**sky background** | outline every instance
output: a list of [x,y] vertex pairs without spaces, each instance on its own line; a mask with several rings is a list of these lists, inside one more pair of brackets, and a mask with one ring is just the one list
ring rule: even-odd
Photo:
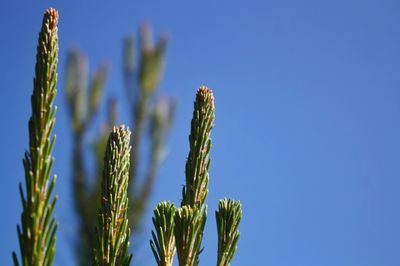
[[[237,254],[232,265],[317,266],[399,266],[400,260],[400,1],[343,0],[329,1],[232,1],[97,1],[4,1],[0,1],[0,77],[2,94],[0,98],[1,146],[0,160],[2,169],[0,201],[0,265],[11,265],[11,252],[18,249],[16,226],[22,212],[17,184],[23,179],[22,156],[28,146],[27,121],[29,117],[37,38],[43,12],[50,5],[60,10],[59,36],[60,42],[59,78],[55,132],[57,136],[54,171],[59,176],[55,191],[60,197],[55,211],[59,223],[56,265],[74,265],[72,247],[76,226],[71,197],[70,161],[71,139],[68,116],[63,92],[66,51],[73,45],[87,54],[92,72],[103,60],[111,63],[111,72],[107,82],[106,95],[118,97],[121,111],[120,123],[129,123],[122,78],[122,39],[128,32],[137,36],[138,24],[149,21],[157,35],[166,31],[170,37],[165,74],[159,94],[176,96],[179,104],[175,124],[168,143],[169,157],[162,166],[150,206],[166,198],[179,204],[184,177],[184,167],[188,149],[188,135],[195,91],[202,84],[214,89],[216,107],[208,203],[209,213],[204,242],[205,249],[200,258],[202,265],[215,265],[217,240],[214,213],[219,198],[232,197],[242,202],[244,216],[240,227],[241,235]],[[155,265],[149,246],[151,213],[145,217],[147,225],[139,239],[143,242],[134,254],[137,264]]]

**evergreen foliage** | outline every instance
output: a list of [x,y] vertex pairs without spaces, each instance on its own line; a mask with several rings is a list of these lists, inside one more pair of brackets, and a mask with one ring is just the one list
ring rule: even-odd
[[[176,102],[166,97],[157,100],[156,94],[159,83],[163,75],[164,69],[165,54],[167,45],[167,40],[164,35],[154,45],[151,29],[149,25],[144,25],[140,28],[139,35],[139,52],[138,59],[139,63],[137,66],[135,60],[134,41],[132,37],[126,37],[124,44],[124,76],[128,100],[132,111],[132,126],[135,130],[131,142],[132,146],[131,159],[131,170],[129,184],[131,210],[129,216],[132,222],[132,230],[137,231],[140,227],[143,215],[148,203],[159,167],[166,154],[165,141],[171,127],[175,113]],[[150,158],[145,168],[143,176],[139,175],[139,167],[142,163],[143,155],[141,148],[146,137],[150,138]],[[150,130],[146,131],[146,125],[150,125]],[[149,132],[149,136],[144,135]]]
[[217,266],[225,266],[229,265],[233,258],[237,249],[237,244],[240,234],[238,228],[242,215],[241,204],[230,199],[224,199],[219,201],[218,209],[216,212],[216,217],[218,237],[218,251]]
[[181,209],[178,209],[178,214],[175,220],[176,225],[175,232],[179,265],[198,265],[204,228],[207,216],[207,212],[205,202],[208,192],[209,173],[208,172],[211,161],[209,155],[211,147],[211,131],[214,125],[215,112],[213,92],[206,87],[201,87],[197,92],[194,104],[194,108],[189,139],[190,148],[185,170],[186,176],[186,183],[183,188],[182,195]]
[[66,82],[64,90],[71,119],[71,126],[73,130],[72,171],[73,198],[78,219],[78,234],[77,243],[74,247],[76,251],[77,259],[79,265],[86,265],[90,264],[90,256],[93,246],[96,242],[93,224],[97,223],[97,211],[100,207],[101,185],[104,155],[108,137],[108,132],[112,130],[112,125],[108,125],[99,137],[99,141],[95,145],[94,151],[97,167],[92,189],[90,187],[87,170],[84,163],[86,154],[84,145],[85,141],[85,137],[99,109],[100,103],[100,99],[103,93],[108,72],[108,67],[105,63],[96,70],[93,79],[91,79],[88,86],[86,85],[88,68],[86,58],[75,49],[71,49],[68,53],[67,59]]
[[128,255],[130,230],[128,224],[128,186],[130,158],[130,130],[122,126],[120,127],[114,127],[109,137],[107,144],[104,160],[104,167],[102,183],[101,204],[101,208],[99,216],[99,224],[97,230],[97,247],[95,250],[94,265],[109,266],[129,265],[132,255]]
[[[50,7],[44,14],[38,41],[33,92],[31,98],[31,104],[32,114],[29,120],[29,148],[26,152],[23,161],[25,173],[25,193],[20,183],[20,191],[23,209],[21,217],[21,225],[17,226],[20,248],[22,265],[52,265],[55,252],[55,235],[57,228],[57,224],[53,214],[57,198],[52,198],[52,193],[56,180],[55,175],[50,181],[50,175],[53,163],[52,151],[55,141],[52,130],[56,121],[54,117],[56,108],[52,106],[56,93],[58,55],[58,12]],[[19,265],[16,253],[13,253],[14,264]]]
[[198,209],[199,208],[188,206],[184,206],[179,208],[175,217],[175,225],[174,230],[178,257],[179,265],[194,266],[199,264],[199,255],[201,251],[201,245],[206,218],[206,210],[203,212]]
[[[131,100],[134,107],[133,124],[136,128],[132,143],[130,130],[124,126],[114,127],[116,116],[115,101],[110,101],[107,128],[112,128],[111,134],[101,133],[94,148],[98,170],[93,188],[88,187],[83,159],[83,141],[85,133],[98,110],[107,71],[107,67],[101,67],[87,90],[85,85],[86,75],[86,63],[78,53],[72,51],[69,58],[66,91],[74,134],[74,157],[73,164],[75,205],[81,221],[79,230],[82,238],[78,245],[80,264],[85,265],[91,260],[92,265],[107,266],[129,266],[132,259],[129,249],[130,232],[139,223],[144,211],[164,149],[164,140],[172,122],[173,115],[171,102],[163,101],[157,103],[149,115],[149,107],[162,73],[165,47],[164,39],[153,48],[148,28],[143,28],[141,38],[141,64],[138,72],[139,92]],[[53,266],[57,225],[53,213],[57,197],[52,197],[56,176],[49,180],[53,162],[52,151],[55,141],[52,131],[55,123],[53,102],[56,94],[58,51],[58,38],[57,34],[58,14],[55,9],[47,9],[44,15],[38,43],[33,91],[31,99],[32,115],[29,121],[29,148],[23,161],[25,173],[25,193],[21,183],[20,190],[22,205],[21,225],[17,225],[21,256],[21,264],[25,266]],[[180,266],[197,266],[202,248],[203,233],[207,217],[207,207],[205,203],[208,193],[211,140],[211,131],[214,125],[215,111],[213,93],[208,87],[200,87],[196,94],[189,138],[190,147],[185,170],[185,185],[182,191],[181,207],[177,208],[170,202],[159,203],[154,211],[152,237],[150,245],[158,266],[172,266],[176,251]],[[216,213],[218,240],[217,266],[229,266],[235,254],[240,233],[238,229],[242,214],[241,204],[231,199],[222,199]],[[141,186],[137,186],[137,161],[140,157],[139,148],[146,123],[150,123],[151,154],[147,173]],[[125,50],[124,74],[129,88],[134,71],[133,40],[127,40]],[[14,265],[20,265],[16,253],[13,253]],[[97,217],[98,225],[94,231],[93,217]],[[132,218],[134,224],[128,222]]]
[[190,150],[186,164],[185,172],[186,174],[186,184],[183,189],[182,196],[182,206],[187,205],[194,207],[198,207],[202,209],[208,193],[208,189],[209,175],[208,171],[210,166],[211,161],[209,155],[212,143],[210,137],[212,129],[214,125],[215,113],[214,98],[211,90],[206,87],[201,87],[197,92],[191,124],[191,129],[189,137]]
[[[158,87],[163,73],[167,40],[163,37],[153,46],[150,26],[143,26],[140,31],[140,42],[138,55],[136,55],[133,38],[129,36],[124,40],[123,53],[123,63],[122,67],[127,96],[128,108],[132,114],[132,120],[131,127],[135,129],[131,141],[131,165],[128,191],[130,206],[128,213],[132,233],[139,230],[143,214],[152,191],[159,166],[165,156],[165,140],[170,130],[174,115],[175,102],[167,98],[158,99],[156,96]],[[97,217],[96,210],[100,207],[98,199],[101,193],[101,180],[103,165],[103,157],[109,132],[116,123],[117,117],[117,102],[114,98],[108,101],[108,119],[103,124],[99,134],[95,138],[92,152],[95,158],[95,172],[91,173],[84,163],[89,154],[85,149],[86,143],[85,138],[99,110],[109,68],[105,63],[96,70],[94,76],[87,85],[88,68],[87,58],[75,49],[70,49],[67,60],[67,70],[65,92],[71,120],[71,126],[73,134],[73,152],[72,156],[73,176],[73,186],[75,207],[79,220],[79,233],[78,242],[75,247],[79,265],[85,265],[89,263],[88,256],[95,241],[92,224],[96,223]],[[138,169],[142,162],[143,153],[140,148],[147,137],[150,141],[150,157],[143,175],[138,173]],[[151,130],[146,130],[148,125]]]
[[156,232],[152,231],[152,238],[153,238],[150,242],[151,248],[156,260],[158,266],[172,266],[173,262],[173,258],[175,254],[174,222],[174,218],[176,210],[174,205],[168,202],[160,202],[154,211],[153,224],[155,228]]
[[[207,206],[205,202],[208,192],[210,159],[211,139],[211,131],[214,125],[215,114],[214,97],[212,91],[206,87],[201,87],[197,92],[194,104],[194,108],[189,139],[190,148],[185,170],[186,177],[185,179],[186,183],[183,189],[182,194],[181,208],[176,209],[174,217],[174,223],[166,227],[155,221],[163,220],[166,216],[160,209],[160,203],[157,207],[154,212],[153,222],[159,239],[173,228],[179,265],[182,266],[194,266],[199,265],[199,256],[202,250],[201,246],[207,215]],[[239,234],[238,227],[242,216],[241,204],[230,199],[225,199],[220,201],[218,210],[216,213],[218,236],[218,243],[217,266],[228,266],[232,260],[236,251]],[[165,265],[158,263],[163,256],[163,248],[154,248],[154,244],[151,240],[151,247],[158,265]],[[158,243],[155,237],[153,232],[154,243]]]

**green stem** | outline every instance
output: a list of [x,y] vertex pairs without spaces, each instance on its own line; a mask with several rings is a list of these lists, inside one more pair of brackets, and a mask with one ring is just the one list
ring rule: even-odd
[[[32,113],[29,123],[29,149],[25,154],[24,162],[25,176],[25,194],[21,185],[20,190],[23,208],[21,219],[21,225],[17,226],[21,255],[21,264],[26,266],[41,265],[52,265],[55,253],[55,235],[57,228],[57,224],[52,214],[57,198],[52,198],[52,192],[54,188],[56,177],[49,179],[53,163],[52,151],[55,141],[52,131],[55,123],[55,110],[53,104],[56,93],[58,55],[58,11],[50,8],[44,12],[41,31],[39,37],[37,50],[33,93],[31,97]],[[17,254],[13,254],[14,263],[18,265]]]
[[128,188],[130,156],[130,131],[123,126],[113,129],[108,140],[104,161],[104,167],[102,183],[101,206],[99,217],[99,225],[97,229],[97,245],[94,260],[95,265],[112,266],[129,265],[132,257],[133,256],[128,254],[130,229],[128,223]]
[[214,115],[215,111],[213,94],[211,90],[206,87],[201,87],[197,92],[191,124],[191,129],[189,139],[190,149],[185,169],[186,179],[186,183],[183,189],[181,207],[178,211],[175,217],[175,234],[179,265],[182,266],[191,266],[198,265],[204,227],[207,215],[207,207],[204,203],[208,193],[208,187],[210,159],[209,155],[211,147],[211,133],[214,123]]
[[174,223],[175,210],[175,206],[168,202],[159,203],[154,211],[154,215],[152,219],[155,230],[156,232],[152,231],[152,235],[153,239],[150,241],[150,245],[158,266],[172,266],[173,262],[173,258],[175,253]]
[[229,266],[236,252],[237,248],[237,244],[240,234],[238,229],[241,219],[242,215],[242,211],[240,202],[236,202],[231,199],[224,199],[219,201],[219,207],[217,212],[216,210],[216,219],[218,234],[218,245],[217,266]]

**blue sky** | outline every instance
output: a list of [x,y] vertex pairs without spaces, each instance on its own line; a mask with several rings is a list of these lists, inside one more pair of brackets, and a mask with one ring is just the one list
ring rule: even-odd
[[[107,96],[112,95],[121,99],[121,124],[128,121],[120,66],[122,39],[127,33],[136,34],[139,23],[146,21],[152,25],[156,36],[165,31],[170,35],[165,76],[159,93],[176,96],[179,103],[176,121],[169,143],[170,154],[161,169],[151,206],[166,198],[178,203],[184,178],[184,165],[188,150],[188,136],[195,90],[201,85],[209,85],[214,91],[216,102],[216,119],[213,140],[208,219],[204,242],[205,250],[201,257],[202,265],[213,265],[216,257],[216,235],[214,213],[219,198],[232,197],[243,202],[244,216],[240,229],[242,233],[234,265],[317,266],[400,266],[400,73],[400,5],[398,1],[289,1],[134,1],[92,1],[43,1],[39,2],[0,1],[0,71],[2,95],[0,99],[0,119],[2,126],[0,159],[2,170],[0,263],[4,265],[11,264],[11,251],[17,249],[16,225],[21,211],[17,185],[23,178],[22,157],[27,145],[27,128],[37,37],[44,9],[52,5],[60,11],[60,56],[55,155],[54,172],[58,174],[57,193],[60,197],[56,212],[59,223],[56,265],[73,265],[71,245],[74,236],[75,224],[71,197],[69,164],[71,139],[67,113],[62,91],[66,52],[73,44],[88,55],[92,70],[105,60],[112,65],[107,85]],[[147,241],[151,227],[147,226],[141,238],[145,240],[135,255],[142,265],[155,265]],[[151,221],[147,214],[147,225]]]

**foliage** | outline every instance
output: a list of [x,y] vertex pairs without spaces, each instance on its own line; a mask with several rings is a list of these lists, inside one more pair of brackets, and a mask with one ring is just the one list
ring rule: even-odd
[[[108,68],[103,67],[96,73],[88,90],[84,84],[86,79],[86,68],[84,60],[75,52],[71,52],[69,59],[66,92],[74,134],[74,146],[73,159],[75,204],[81,223],[80,232],[82,237],[78,246],[80,263],[86,266],[90,260],[93,265],[110,266],[129,266],[133,256],[129,252],[129,239],[131,230],[137,226],[147,202],[162,155],[165,136],[171,124],[172,116],[170,103],[162,102],[155,106],[150,116],[148,111],[162,72],[165,42],[161,41],[156,47],[151,46],[148,28],[143,28],[141,36],[141,64],[138,72],[139,90],[136,96],[131,99],[134,107],[133,124],[136,130],[131,141],[129,129],[124,126],[114,127],[116,119],[115,102],[110,102],[109,109],[108,128],[113,127],[110,134],[103,132],[95,146],[98,170],[93,188],[89,188],[83,160],[83,144],[84,136],[98,109]],[[56,94],[58,51],[58,39],[57,35],[58,13],[53,9],[47,9],[44,15],[37,51],[34,85],[31,101],[32,115],[29,121],[29,148],[24,157],[25,181],[25,194],[21,184],[20,189],[23,211],[21,217],[21,225],[18,229],[22,265],[32,266],[53,265],[55,250],[56,219],[52,216],[57,197],[51,198],[56,178],[49,180],[53,163],[52,152],[55,140],[51,133],[55,123],[53,102]],[[185,185],[182,191],[181,207],[177,208],[170,202],[160,202],[154,210],[152,238],[150,245],[158,266],[172,266],[176,251],[180,266],[195,266],[199,265],[204,229],[207,217],[207,206],[205,202],[208,194],[211,140],[211,131],[214,125],[215,110],[213,93],[208,87],[201,87],[196,95],[189,139],[190,147],[185,169]],[[216,212],[218,240],[217,266],[229,266],[236,252],[239,235],[238,229],[242,214],[241,204],[230,199],[222,199]],[[137,165],[139,158],[139,149],[146,122],[150,122],[151,155],[147,174],[141,186],[137,187]],[[128,41],[125,48],[126,58],[123,68],[128,85],[134,73],[132,41]],[[19,265],[17,255],[13,253],[14,264]],[[99,221],[95,230],[95,223],[93,217]]]
[[128,255],[130,230],[128,224],[128,186],[130,158],[130,131],[123,126],[117,128],[114,127],[108,139],[104,160],[104,166],[102,182],[101,204],[101,208],[99,216],[99,225],[97,231],[97,246],[94,259],[96,265],[129,265],[132,255]]
[[[129,107],[132,113],[132,120],[131,127],[135,130],[132,136],[131,165],[129,180],[128,191],[130,206],[128,213],[131,231],[138,231],[152,190],[159,166],[165,155],[165,140],[172,123],[175,107],[175,102],[167,98],[157,99],[156,93],[163,73],[166,47],[167,43],[166,38],[162,37],[156,45],[152,44],[151,32],[149,26],[143,26],[140,31],[140,52],[138,57],[139,65],[136,66],[136,56],[133,37],[127,37],[124,41],[124,54],[123,73]],[[84,162],[88,155],[85,148],[87,134],[99,110],[109,68],[105,63],[96,70],[93,79],[86,86],[88,73],[87,60],[77,49],[70,49],[67,60],[67,72],[65,88],[65,92],[71,120],[71,125],[73,136],[73,152],[72,156],[73,184],[75,207],[79,220],[79,236],[76,251],[79,265],[88,265],[88,256],[95,241],[92,225],[96,223],[97,217],[96,209],[100,208],[98,199],[101,193],[101,172],[103,168],[103,155],[105,150],[108,133],[116,123],[117,117],[117,102],[114,98],[108,101],[108,118],[92,145],[96,171],[91,174]],[[150,157],[144,174],[140,176],[138,170],[144,155],[141,151],[141,146],[147,137],[150,141]],[[148,125],[150,130],[145,130]]]
[[183,206],[177,210],[177,214],[175,217],[175,222],[174,233],[176,239],[176,243],[179,265],[185,265],[190,266],[199,264],[199,257],[204,228],[206,220],[206,212],[202,213],[198,208],[189,206]]
[[[213,91],[206,87],[201,87],[197,92],[195,101],[190,133],[189,138],[189,144],[190,148],[185,170],[186,176],[186,183],[183,189],[181,207],[175,211],[174,219],[174,223],[168,223],[168,227],[159,222],[170,219],[170,208],[160,208],[160,203],[154,211],[153,223],[157,232],[158,241],[153,232],[153,241],[151,241],[151,247],[158,265],[172,265],[172,260],[167,264],[160,263],[160,258],[165,257],[164,253],[165,249],[164,246],[155,248],[153,242],[158,243],[164,243],[164,235],[173,230],[174,234],[177,253],[180,266],[192,266],[199,265],[199,256],[202,250],[201,244],[207,216],[207,206],[205,202],[208,192],[210,159],[211,139],[211,131],[214,125],[215,111]],[[241,204],[230,199],[228,200],[224,199],[219,202],[219,208],[216,215],[218,234],[218,243],[217,266],[225,266],[229,265],[233,258],[236,251],[239,234],[238,227],[242,216]],[[168,242],[173,244],[173,239]]]
[[152,231],[152,238],[153,238],[150,242],[151,248],[156,260],[158,266],[172,266],[173,262],[173,258],[175,254],[175,249],[174,226],[174,218],[176,210],[174,205],[168,202],[160,202],[154,211],[153,224],[155,228],[156,232]]
[[[57,198],[51,198],[56,179],[55,175],[50,181],[50,175],[53,163],[52,151],[55,141],[52,132],[55,122],[54,116],[56,109],[52,106],[56,94],[58,51],[58,12],[53,9],[49,9],[44,12],[43,20],[38,42],[33,93],[31,97],[31,104],[32,114],[29,120],[29,149],[25,154],[23,162],[25,173],[25,194],[20,183],[20,191],[23,210],[21,217],[21,225],[17,226],[21,255],[21,265],[52,265],[55,252],[55,237],[57,226],[53,213]],[[13,253],[14,264],[19,265],[16,253]]]
[[218,253],[217,266],[227,266],[232,260],[237,248],[237,244],[239,237],[239,233],[238,228],[242,215],[241,204],[230,199],[224,199],[219,202],[218,212],[216,210],[216,216],[218,235]]
[[67,59],[67,74],[65,88],[64,89],[71,118],[71,126],[73,130],[72,172],[73,178],[73,191],[75,207],[79,219],[78,236],[78,242],[75,246],[78,261],[80,265],[88,265],[90,262],[90,257],[92,246],[96,243],[93,224],[96,224],[97,218],[97,211],[100,207],[100,202],[98,199],[101,194],[101,174],[103,166],[103,156],[107,141],[107,135],[108,127],[101,136],[97,146],[98,152],[96,158],[97,167],[93,187],[89,189],[88,175],[85,165],[84,139],[93,121],[98,109],[100,103],[99,99],[103,92],[108,69],[106,65],[101,66],[95,73],[93,78],[88,88],[86,88],[87,64],[86,58],[79,54],[77,50],[73,49],[69,51]]

